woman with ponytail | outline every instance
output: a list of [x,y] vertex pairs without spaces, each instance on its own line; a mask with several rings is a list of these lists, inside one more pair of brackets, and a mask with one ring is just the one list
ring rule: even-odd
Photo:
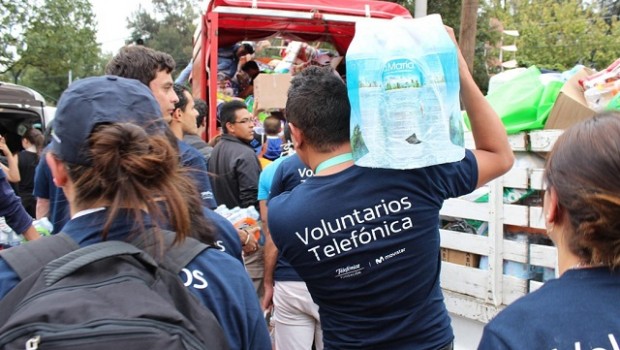
[[[61,96],[53,126],[52,142],[46,156],[55,184],[63,189],[70,207],[71,218],[61,230],[82,247],[106,240],[119,240],[129,242],[146,242],[144,250],[155,258],[161,258],[170,247],[164,240],[163,229],[176,232],[174,244],[180,243],[190,236],[198,237],[202,242],[214,244],[215,232],[202,214],[200,199],[193,181],[179,165],[178,152],[171,146],[166,134],[167,126],[161,117],[160,107],[148,87],[135,80],[109,76],[82,79],[71,85]],[[185,285],[215,316],[223,329],[231,349],[271,349],[270,340],[260,306],[247,273],[239,261],[217,249],[205,249],[184,267],[179,276]],[[13,269],[0,257],[0,300],[20,281]]]
[[620,294],[620,177],[620,112],[607,112],[580,123],[565,131],[557,141],[547,159],[545,173],[546,189],[544,197],[543,213],[548,235],[557,247],[558,270],[559,278],[547,282],[538,290],[516,301],[503,311],[485,327],[479,349],[620,349],[620,304],[617,299]]

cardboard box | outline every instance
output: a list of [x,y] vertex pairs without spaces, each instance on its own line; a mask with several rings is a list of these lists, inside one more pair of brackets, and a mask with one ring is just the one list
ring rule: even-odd
[[591,118],[596,112],[589,108],[585,99],[583,90],[579,84],[579,80],[591,75],[594,72],[588,68],[583,68],[564,84],[552,109],[544,128],[547,129],[565,129],[583,120]]
[[478,268],[480,261],[480,255],[475,254],[446,248],[441,248],[441,257],[442,261],[445,261],[465,266]]
[[258,101],[259,107],[265,109],[282,109],[286,107],[287,94],[290,84],[292,78],[291,74],[259,74],[254,80],[254,96]]

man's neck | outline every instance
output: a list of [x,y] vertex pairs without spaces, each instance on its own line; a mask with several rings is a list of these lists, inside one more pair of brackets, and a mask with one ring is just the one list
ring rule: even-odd
[[173,122],[169,124],[170,129],[177,139],[182,140],[183,136],[183,132],[182,127],[180,124],[173,121]]
[[251,141],[246,140],[240,137],[234,133],[228,133],[228,135],[245,144],[249,144]]
[[[349,142],[347,142],[342,144],[333,150],[327,153],[319,153],[313,150],[310,151],[308,155],[308,164],[315,172],[318,166],[330,159],[352,152],[351,146]],[[348,161],[344,161],[334,165],[320,169],[315,175],[329,175],[337,173],[348,168],[353,165],[353,161],[352,160]]]

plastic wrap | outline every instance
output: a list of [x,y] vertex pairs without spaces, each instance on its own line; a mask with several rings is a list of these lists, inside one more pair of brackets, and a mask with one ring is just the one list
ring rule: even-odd
[[457,49],[446,31],[439,15],[432,15],[418,19],[401,19],[386,20],[368,19],[356,23],[356,34],[346,55],[347,73],[347,84],[351,106],[351,139],[355,163],[360,166],[379,168],[404,169],[418,168],[461,160],[464,156],[463,128],[459,97],[459,79]]

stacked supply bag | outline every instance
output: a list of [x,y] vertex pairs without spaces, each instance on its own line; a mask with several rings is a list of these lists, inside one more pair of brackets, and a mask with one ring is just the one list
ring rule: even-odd
[[459,78],[457,49],[446,31],[439,15],[431,15],[418,19],[396,19],[390,20],[368,19],[357,22],[355,36],[347,52],[346,60],[347,70],[347,85],[351,107],[351,139],[355,163],[360,166],[381,168],[406,169],[418,168],[461,160],[464,156],[463,130],[459,98]]
[[[509,135],[525,131],[542,129],[564,84],[561,74],[543,74],[538,67],[532,66],[509,78],[510,80],[489,91],[486,97],[490,104],[501,119]],[[468,118],[465,125],[470,126]]]
[[620,109],[620,59],[618,59],[604,70],[593,74],[579,81],[579,83],[584,90],[584,95],[589,108],[597,112],[608,110],[616,110]]

